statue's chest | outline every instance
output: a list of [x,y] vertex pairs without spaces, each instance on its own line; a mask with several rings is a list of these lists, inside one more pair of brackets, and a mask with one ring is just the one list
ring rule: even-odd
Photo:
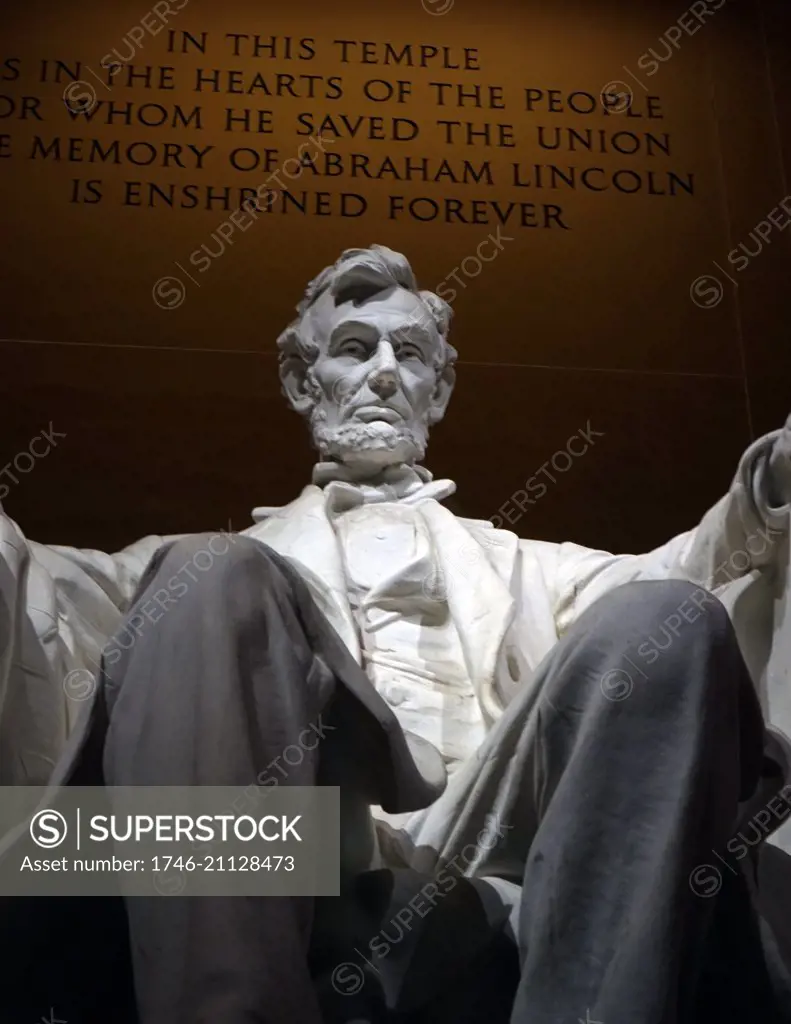
[[424,582],[435,569],[436,558],[428,529],[416,509],[389,503],[373,506],[366,506],[350,511],[336,521],[336,535],[339,541],[347,581],[353,594],[363,597],[374,591],[385,597],[389,591],[405,599],[421,597],[424,589]]
[[456,762],[474,750],[483,737],[482,718],[455,622],[450,613],[444,589],[444,577],[430,533],[417,508],[382,504],[355,509],[335,523],[346,574],[350,605],[358,627],[366,670],[380,694],[390,703],[404,727],[423,736],[438,747],[449,762]]

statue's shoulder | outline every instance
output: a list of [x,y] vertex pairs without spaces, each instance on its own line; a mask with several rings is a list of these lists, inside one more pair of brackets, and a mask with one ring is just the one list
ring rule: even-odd
[[303,516],[316,514],[316,510],[324,506],[322,489],[314,485],[307,485],[298,497],[285,505],[279,506],[257,506],[252,511],[253,525],[242,532],[247,533],[254,531],[261,524],[274,523],[286,521],[292,521]]
[[554,542],[522,538],[512,531],[496,527],[488,520],[463,519],[459,516],[459,522],[467,531],[474,540],[487,550],[509,555],[523,564],[524,571],[531,572],[539,565],[544,571],[550,569],[556,564],[560,546]]
[[518,562],[520,541],[517,535],[510,531],[497,528],[490,521],[456,517],[457,525],[462,528],[474,543],[484,551],[487,557],[494,565],[514,567]]
[[510,545],[519,541],[517,535],[510,531],[497,528],[488,520],[484,520],[456,517],[459,524],[483,544]]

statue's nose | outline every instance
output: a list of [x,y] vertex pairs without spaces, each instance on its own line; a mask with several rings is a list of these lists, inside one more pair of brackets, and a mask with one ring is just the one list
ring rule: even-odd
[[398,384],[397,375],[391,370],[373,370],[369,378],[369,385],[372,391],[380,397],[385,399],[391,397],[397,389]]
[[393,395],[398,387],[398,366],[394,351],[389,342],[383,340],[377,348],[374,365],[368,377],[369,387],[380,397],[385,399]]

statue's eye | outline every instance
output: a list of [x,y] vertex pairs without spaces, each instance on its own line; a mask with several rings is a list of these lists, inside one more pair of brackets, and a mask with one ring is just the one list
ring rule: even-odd
[[424,357],[422,349],[417,345],[409,343],[398,345],[397,350],[398,359],[418,359],[423,361]]
[[340,345],[339,354],[348,356],[359,359],[364,359],[367,351],[365,346],[359,339],[347,339]]

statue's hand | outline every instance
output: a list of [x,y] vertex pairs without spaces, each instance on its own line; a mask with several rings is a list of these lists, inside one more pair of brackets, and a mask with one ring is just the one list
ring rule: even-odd
[[776,439],[770,460],[771,491],[777,505],[783,506],[791,503],[791,416],[790,414],[780,434]]

